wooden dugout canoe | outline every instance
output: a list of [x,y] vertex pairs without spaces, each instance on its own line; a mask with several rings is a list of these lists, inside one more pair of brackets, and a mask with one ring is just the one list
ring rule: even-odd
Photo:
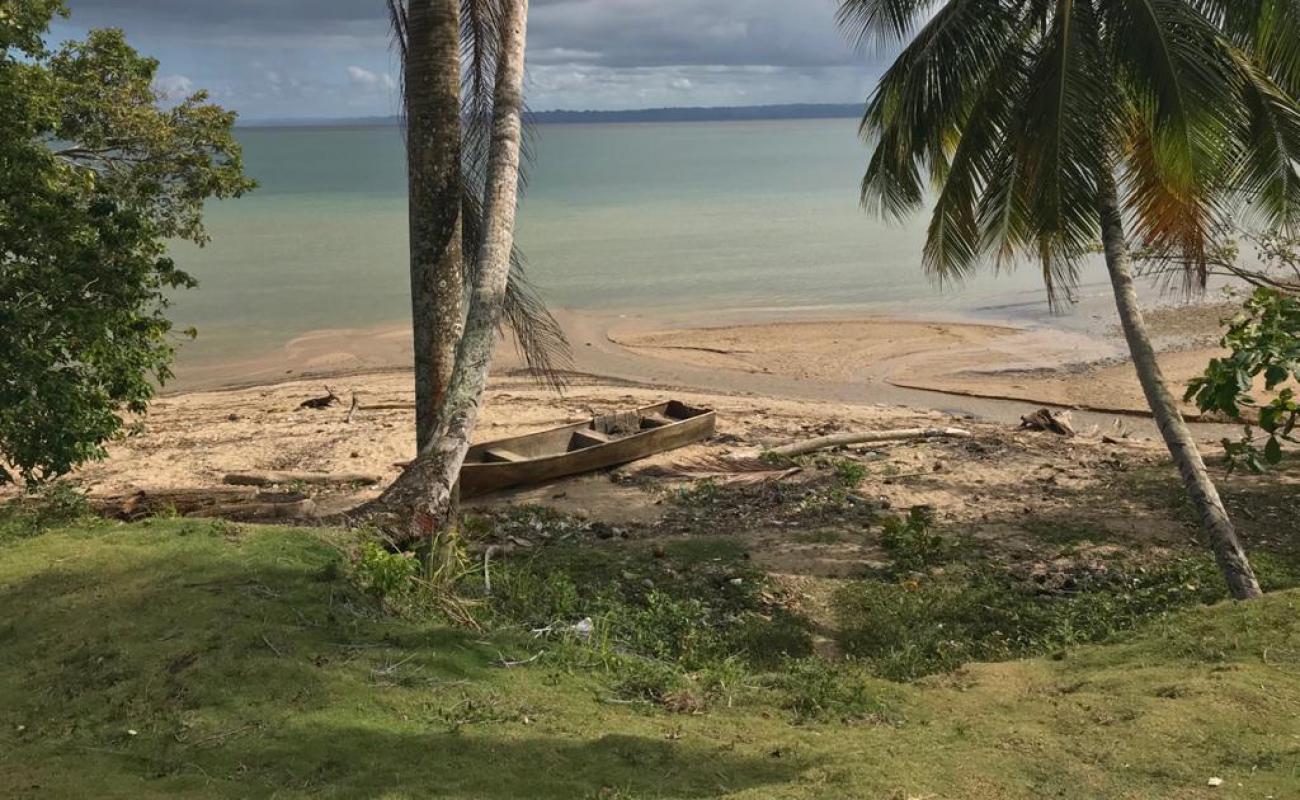
[[505,488],[537,483],[622,464],[699,441],[713,434],[716,422],[714,410],[693,408],[676,400],[626,412],[601,416],[579,423],[526,435],[482,443],[470,448],[460,474],[461,496],[473,496]]

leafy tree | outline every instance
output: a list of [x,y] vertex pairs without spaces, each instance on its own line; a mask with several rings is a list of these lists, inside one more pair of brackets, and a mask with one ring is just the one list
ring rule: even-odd
[[1151,251],[1167,252],[1203,284],[1211,234],[1244,207],[1276,227],[1300,222],[1300,113],[1294,101],[1300,84],[1300,4],[1288,0],[841,0],[841,23],[860,38],[906,44],[868,102],[862,129],[876,144],[863,183],[863,200],[888,215],[901,216],[925,203],[927,181],[938,194],[923,258],[928,271],[948,279],[966,276],[991,254],[1002,265],[1022,255],[1040,263],[1050,296],[1072,290],[1082,258],[1101,240],[1119,314],[1144,393],[1234,597],[1258,597],[1260,588],[1199,452],[1161,373],[1136,297],[1128,235]]
[[[1246,301],[1242,313],[1232,320],[1221,344],[1231,352],[1226,358],[1212,360],[1205,373],[1189,384],[1186,399],[1195,401],[1201,410],[1222,412],[1235,420],[1246,421],[1248,412],[1254,415],[1253,426],[1249,424],[1241,441],[1223,440],[1231,469],[1241,466],[1260,473],[1268,465],[1277,465],[1282,459],[1284,441],[1296,443],[1295,429],[1300,420],[1300,401],[1292,385],[1279,389],[1283,384],[1300,382],[1300,298],[1272,288],[1260,287]],[[1261,375],[1264,379],[1265,390],[1276,393],[1268,403],[1260,406],[1252,395],[1254,384]],[[1256,425],[1265,435],[1264,447],[1259,448],[1253,429]]]
[[196,93],[167,108],[153,84],[159,62],[136,54],[119,30],[100,30],[51,52],[42,41],[53,15],[66,13],[62,0],[27,0],[0,6],[0,344],[0,463],[0,483],[19,477],[31,485],[66,473],[84,461],[104,456],[104,444],[124,431],[123,412],[142,414],[157,385],[167,379],[173,354],[172,325],[165,316],[169,292],[196,285],[166,254],[167,239],[207,242],[201,214],[205,199],[235,197],[255,186],[243,173],[240,150],[231,133],[236,115],[208,102],[205,93]]

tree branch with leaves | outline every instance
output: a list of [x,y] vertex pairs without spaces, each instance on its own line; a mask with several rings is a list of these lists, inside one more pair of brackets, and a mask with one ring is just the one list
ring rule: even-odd
[[42,43],[54,14],[67,13],[62,1],[36,0],[5,6],[0,15],[0,163],[5,165],[0,188],[0,364],[0,481],[20,479],[30,486],[63,475],[83,462],[105,456],[105,444],[128,430],[123,415],[143,414],[158,385],[169,379],[175,338],[166,311],[171,293],[196,283],[167,256],[168,239],[207,243],[202,206],[207,199],[237,197],[256,186],[243,172],[241,150],[232,133],[235,114],[211,103],[201,91],[168,108],[153,84],[159,63],[136,53],[119,30],[97,30],[52,52]]

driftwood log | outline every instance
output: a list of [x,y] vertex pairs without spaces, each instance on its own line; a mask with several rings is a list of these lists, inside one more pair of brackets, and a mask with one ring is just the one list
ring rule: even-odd
[[1046,408],[1041,408],[1031,414],[1021,416],[1021,429],[1045,431],[1068,437],[1075,437],[1077,433],[1072,424],[1070,412],[1066,411],[1052,411]]
[[314,515],[315,505],[311,499],[299,493],[272,493],[260,492],[253,488],[223,488],[138,490],[120,495],[92,496],[88,499],[92,509],[101,516],[128,521],[166,514],[187,517],[219,517],[238,520],[278,520],[307,518]]
[[324,409],[341,402],[332,388],[327,385],[324,387],[328,395],[320,397],[308,399],[300,403],[299,409]]
[[865,432],[836,434],[775,447],[767,451],[777,456],[790,457],[801,455],[824,449],[855,444],[937,438],[969,438],[973,435],[967,430],[956,428],[912,428]]
[[351,485],[372,486],[382,482],[382,478],[377,475],[342,473],[286,472],[249,472],[228,474],[223,477],[223,483],[228,485],[261,487],[292,484],[319,486],[340,486]]

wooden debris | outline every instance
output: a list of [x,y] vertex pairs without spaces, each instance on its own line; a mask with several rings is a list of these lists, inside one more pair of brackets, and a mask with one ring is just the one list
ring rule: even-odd
[[776,456],[791,457],[805,454],[828,448],[862,443],[896,441],[936,438],[969,438],[973,435],[967,430],[956,428],[914,428],[864,432],[835,434],[772,448],[768,452]]
[[1075,437],[1077,433],[1072,424],[1069,411],[1055,411],[1045,408],[1041,408],[1031,414],[1021,417],[1021,429],[1044,431],[1067,437]]
[[324,409],[341,402],[332,388],[327,385],[324,387],[328,395],[315,398],[311,398],[300,403],[299,409]]
[[289,484],[298,484],[318,486],[331,486],[352,485],[371,486],[379,484],[383,480],[379,476],[367,474],[296,472],[252,472],[227,474],[223,478],[223,484],[238,486],[271,486]]
[[693,480],[708,479],[725,484],[753,484],[782,480],[802,471],[797,467],[780,467],[758,458],[735,458],[708,456],[676,462],[672,464],[645,467],[630,473],[635,477],[674,480]]
[[352,423],[355,414],[359,406],[359,401],[355,392],[353,392],[350,407],[345,422],[348,424]]
[[269,493],[250,488],[225,487],[221,488],[139,490],[121,495],[91,496],[89,501],[93,510],[101,516],[128,521],[165,514],[189,517],[221,517],[239,520],[294,519],[312,516],[315,504],[303,494],[289,492]]

